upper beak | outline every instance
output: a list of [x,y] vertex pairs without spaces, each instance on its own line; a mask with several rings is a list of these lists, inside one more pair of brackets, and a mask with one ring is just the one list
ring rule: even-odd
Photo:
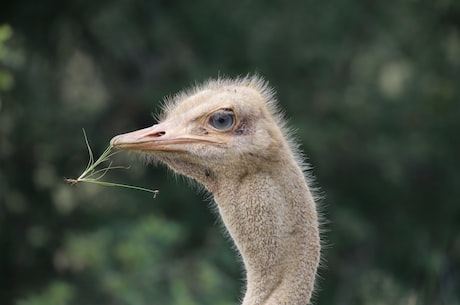
[[222,144],[218,142],[212,141],[204,136],[191,134],[186,128],[182,128],[170,121],[166,121],[147,128],[119,135],[111,139],[110,143],[112,147],[123,150],[146,151],[186,151],[187,144],[194,143],[207,143]]

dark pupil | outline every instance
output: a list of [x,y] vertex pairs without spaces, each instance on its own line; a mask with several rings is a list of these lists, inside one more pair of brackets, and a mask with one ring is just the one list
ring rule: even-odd
[[217,129],[222,130],[228,129],[233,125],[234,119],[233,115],[226,113],[217,113],[213,115],[212,114],[210,122],[213,127]]

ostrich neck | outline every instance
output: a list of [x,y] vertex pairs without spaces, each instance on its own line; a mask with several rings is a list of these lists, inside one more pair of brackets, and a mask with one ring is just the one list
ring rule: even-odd
[[303,174],[298,165],[293,161],[279,163],[279,168],[275,165],[267,171],[259,171],[238,179],[226,178],[213,193],[223,220],[242,257],[246,269],[247,287],[246,292],[242,305],[308,305],[313,290],[315,278],[320,256],[320,245],[317,212],[314,200],[307,185]]

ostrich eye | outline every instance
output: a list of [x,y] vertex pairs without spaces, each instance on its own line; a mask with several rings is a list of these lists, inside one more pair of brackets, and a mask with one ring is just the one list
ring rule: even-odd
[[235,120],[233,113],[229,112],[216,112],[211,116],[209,120],[209,124],[216,129],[221,130],[226,130],[230,129],[233,125]]

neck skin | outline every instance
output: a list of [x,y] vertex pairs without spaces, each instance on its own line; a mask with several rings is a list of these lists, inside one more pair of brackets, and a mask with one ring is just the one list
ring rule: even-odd
[[285,160],[272,165],[267,171],[259,171],[236,178],[225,178],[220,181],[213,191],[222,219],[242,256],[247,273],[247,289],[242,305],[307,305],[311,297],[320,256],[320,244],[317,213],[315,203],[307,185],[302,171],[294,160]]

